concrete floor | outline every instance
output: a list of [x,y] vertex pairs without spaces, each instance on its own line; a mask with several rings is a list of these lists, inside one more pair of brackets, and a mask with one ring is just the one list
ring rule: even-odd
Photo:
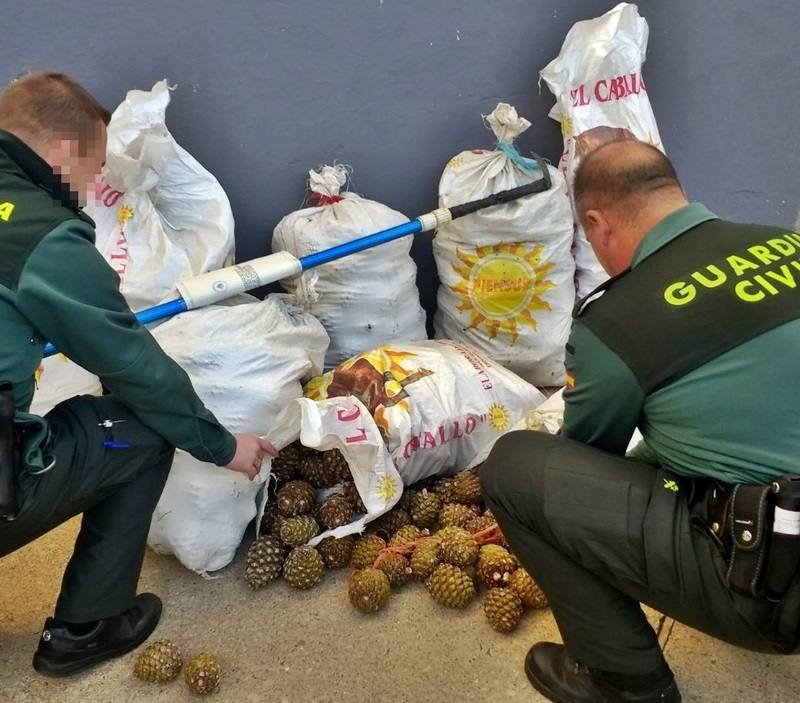
[[[329,572],[323,584],[309,592],[295,592],[280,583],[257,593],[249,592],[241,578],[241,557],[219,578],[207,581],[185,570],[173,559],[148,553],[140,586],[163,597],[166,612],[155,635],[172,639],[188,655],[205,650],[218,654],[227,673],[215,701],[285,703],[394,703],[439,701],[532,702],[544,700],[530,688],[522,670],[522,659],[530,642],[558,637],[549,612],[528,613],[521,627],[509,637],[491,631],[477,602],[464,612],[447,611],[435,605],[420,585],[412,584],[393,595],[388,608],[377,616],[360,616],[347,602],[344,572]],[[132,676],[133,654],[67,681],[39,678],[29,664],[42,624],[55,599],[62,570],[70,552],[77,525],[75,520],[0,562],[0,701],[96,702],[195,701],[180,680],[164,686],[141,683]],[[783,703],[797,700],[800,680],[800,659],[754,655],[714,641],[679,625],[674,630],[667,652],[687,702]]]

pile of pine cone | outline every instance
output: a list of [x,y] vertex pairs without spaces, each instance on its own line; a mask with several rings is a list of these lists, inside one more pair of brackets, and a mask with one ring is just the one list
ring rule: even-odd
[[270,486],[271,496],[261,524],[261,537],[252,544],[246,558],[245,580],[252,589],[259,589],[282,576],[291,588],[309,589],[321,582],[326,569],[353,568],[347,591],[353,607],[367,613],[380,611],[388,602],[392,590],[413,581],[424,583],[431,597],[443,607],[462,608],[473,600],[481,587],[487,588],[483,608],[491,627],[501,632],[511,632],[519,623],[525,608],[538,609],[548,605],[544,594],[510,551],[492,514],[483,504],[477,470],[468,470],[449,477],[433,479],[406,488],[396,507],[368,524],[364,535],[324,539],[314,548],[306,543],[321,531],[348,524],[366,510],[353,483],[347,462],[338,450],[319,452],[295,443],[284,449],[272,464],[277,483]]

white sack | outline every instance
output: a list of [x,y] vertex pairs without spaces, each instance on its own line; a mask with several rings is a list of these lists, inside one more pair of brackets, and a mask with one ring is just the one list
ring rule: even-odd
[[131,90],[122,104],[114,111],[109,125],[106,164],[96,200],[85,210],[97,223],[96,246],[120,276],[120,289],[130,305],[136,311],[176,297],[175,282],[232,264],[234,251],[234,222],[228,198],[216,178],[175,141],[165,124],[165,113],[170,97],[166,80],[161,80],[149,91]]
[[[649,30],[646,20],[639,15],[636,4],[621,3],[600,17],[576,23],[569,31],[558,56],[541,71],[541,76],[555,96],[557,101],[549,116],[560,122],[564,141],[564,151],[559,165],[571,187],[579,163],[591,150],[609,141],[635,139],[652,144],[663,151],[663,147],[642,74],[642,66],[645,60]],[[597,260],[581,228],[577,226],[574,251],[577,269],[577,288],[579,296],[584,296],[609,277]]]
[[[295,296],[299,304],[318,318],[327,330],[331,341],[325,364],[330,368],[358,353],[382,344],[426,339],[425,314],[420,305],[416,279],[416,266],[410,256],[411,237],[405,237],[372,249],[348,256],[282,282],[283,287]],[[274,229],[272,251],[288,251],[298,258],[407,222],[408,218],[384,205],[364,198],[352,192],[339,192],[346,182],[347,170],[341,165],[309,171],[309,185],[312,198],[325,204],[305,208],[285,216]]]
[[[281,435],[275,419],[290,401],[302,395],[302,381],[321,373],[328,338],[320,323],[311,315],[297,310],[282,296],[273,295],[262,301],[232,306],[212,306],[176,316],[156,329],[153,334],[161,345],[187,372],[199,396],[225,427],[234,433],[245,432],[266,436],[280,447],[291,441]],[[147,543],[157,551],[174,555],[188,568],[200,573],[221,569],[232,560],[248,525],[257,514],[256,496],[269,470],[266,465],[262,476],[252,482],[240,474],[200,461],[178,450],[165,489],[155,510]]]
[[[482,210],[439,227],[433,245],[441,285],[438,292],[438,308],[435,318],[436,337],[463,341],[537,386],[556,386],[564,383],[564,348],[569,335],[574,296],[574,263],[572,257],[573,219],[564,178],[555,168],[547,166],[553,184],[548,191]],[[439,183],[439,206],[449,207],[529,184],[543,177],[537,162],[520,157],[512,141],[531,125],[511,106],[501,102],[487,119],[499,144],[495,151],[480,149],[462,152],[449,161]]]

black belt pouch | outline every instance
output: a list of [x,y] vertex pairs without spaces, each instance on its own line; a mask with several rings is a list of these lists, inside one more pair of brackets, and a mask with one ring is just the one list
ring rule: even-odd
[[727,574],[728,586],[735,592],[752,597],[760,597],[763,593],[763,584],[767,563],[774,509],[771,486],[751,486],[739,484],[735,486],[728,507],[728,526],[731,543],[731,554]]
[[16,482],[18,463],[18,451],[14,421],[15,406],[12,385],[7,382],[0,382],[0,520],[12,520],[16,516],[17,510]]

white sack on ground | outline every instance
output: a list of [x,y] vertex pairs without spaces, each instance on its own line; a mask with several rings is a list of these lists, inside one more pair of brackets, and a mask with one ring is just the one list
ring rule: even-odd
[[[634,139],[652,144],[663,151],[663,147],[642,74],[642,66],[645,60],[649,30],[646,20],[639,15],[636,5],[621,3],[600,17],[576,23],[569,31],[558,56],[541,71],[541,76],[555,96],[557,101],[549,116],[560,122],[564,141],[564,151],[559,165],[571,187],[579,163],[590,151],[606,142]],[[576,283],[579,296],[585,296],[608,277],[597,260],[582,230],[578,226],[575,237]]]
[[[382,344],[404,342],[426,339],[425,314],[419,303],[419,294],[416,284],[416,266],[410,256],[411,237],[405,237],[324,265],[294,278],[282,281],[284,288],[295,296],[299,305],[316,316],[328,331],[331,341],[325,368],[330,368],[358,353]],[[272,243],[273,252],[288,251],[298,258],[407,222],[408,218],[384,205],[364,198],[353,192],[340,192],[346,182],[347,172],[343,165],[309,171],[310,200],[319,204],[288,214],[275,227]]]
[[[553,167],[547,166],[552,182],[550,190],[476,212],[439,227],[433,245],[440,281],[435,327],[437,337],[462,341],[538,386],[558,386],[564,383],[564,348],[569,335],[574,296],[574,262],[572,257],[573,219],[564,177]],[[495,151],[480,149],[462,152],[449,161],[439,183],[439,206],[448,207],[528,184],[543,178],[538,162],[520,157],[512,141],[531,125],[511,106],[501,102],[487,119],[499,145]]]
[[399,345],[386,345],[357,356],[305,385],[305,398],[287,410],[277,425],[284,437],[292,433],[287,428],[295,427],[292,439],[299,437],[305,446],[322,449],[338,448],[346,458],[368,513],[365,519],[332,532],[336,537],[359,530],[364,524],[390,509],[399,500],[403,487],[429,477],[473,467],[480,452],[491,445],[529,411],[537,407],[545,398],[536,388],[464,344],[446,339]]
[[[280,448],[290,441],[277,431],[275,419],[292,400],[302,396],[302,381],[321,373],[328,338],[320,323],[312,316],[296,309],[282,296],[273,295],[262,301],[232,306],[212,306],[182,314],[164,323],[154,331],[154,335],[165,351],[185,369],[202,401],[231,432],[246,432],[266,436]],[[221,569],[232,560],[248,525],[257,514],[257,495],[265,476],[250,482],[243,475],[195,459],[184,452],[178,450],[166,486],[153,516],[148,543],[156,551],[175,555],[186,567],[200,573]]]
[[[234,223],[229,201],[218,181],[175,141],[165,125],[165,112],[170,99],[166,80],[156,84],[151,91],[132,90],[113,114],[109,125],[106,163],[94,202],[90,199],[85,210],[96,222],[96,246],[120,277],[120,289],[133,310],[138,311],[177,296],[175,282],[233,263]],[[101,390],[99,379],[65,358],[45,360],[41,368],[32,407],[34,412],[43,414],[61,401],[79,394],[99,394]]]

